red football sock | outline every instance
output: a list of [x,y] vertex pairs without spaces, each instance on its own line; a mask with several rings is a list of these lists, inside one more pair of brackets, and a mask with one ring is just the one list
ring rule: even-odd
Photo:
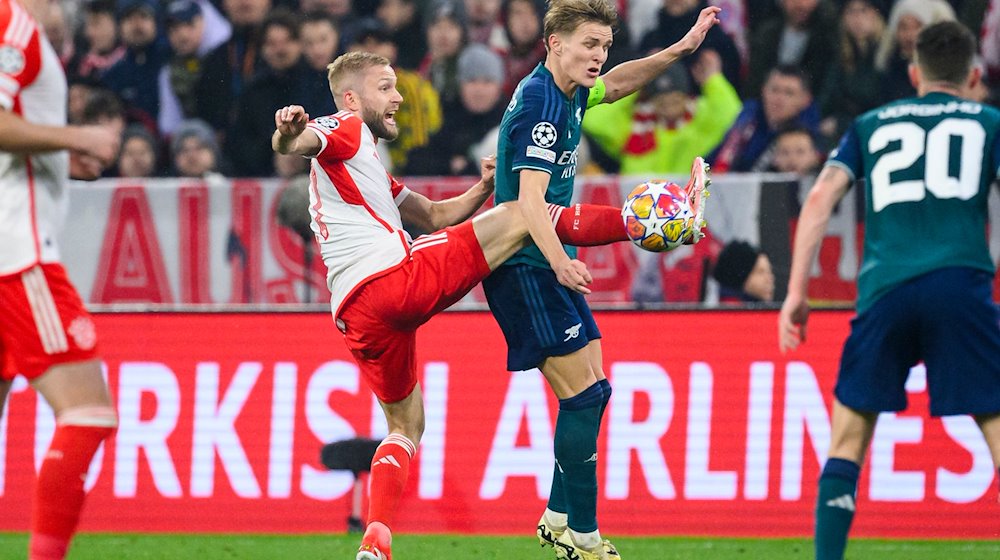
[[610,206],[587,204],[577,204],[567,207],[549,204],[548,210],[557,234],[562,242],[576,246],[586,246],[605,245],[615,242],[628,240],[620,209]]
[[101,442],[114,432],[114,428],[108,427],[65,425],[57,425],[51,445],[42,463],[36,484],[31,525],[30,560],[60,560],[64,558],[78,521],[85,497],[84,484],[90,464]]
[[380,522],[390,527],[408,476],[409,463],[416,451],[415,445],[406,437],[397,433],[392,433],[384,439],[378,447],[371,463],[370,496],[368,523]]

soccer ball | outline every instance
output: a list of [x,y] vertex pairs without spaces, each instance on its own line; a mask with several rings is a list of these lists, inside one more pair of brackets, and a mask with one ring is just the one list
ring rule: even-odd
[[638,246],[648,251],[657,252],[665,252],[674,249],[690,239],[695,231],[696,214],[691,207],[689,198],[684,188],[674,183],[653,180],[640,184],[629,194],[622,210],[622,214],[628,237]]

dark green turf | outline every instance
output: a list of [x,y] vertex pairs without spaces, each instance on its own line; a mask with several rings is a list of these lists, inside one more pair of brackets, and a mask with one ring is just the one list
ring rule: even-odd
[[[82,534],[76,540],[67,560],[144,560],[149,559],[244,560],[352,560],[360,537],[355,535],[291,536],[217,535]],[[812,559],[811,542],[805,539],[748,539],[646,537],[642,538],[612,538],[625,560],[758,560]],[[482,559],[495,560],[550,560],[555,557],[550,549],[541,549],[531,537],[471,537],[448,535],[403,535],[395,538],[394,560]],[[856,539],[849,546],[848,559],[907,560],[1000,560],[1000,541],[929,541]],[[27,535],[0,532],[0,560],[25,559]]]

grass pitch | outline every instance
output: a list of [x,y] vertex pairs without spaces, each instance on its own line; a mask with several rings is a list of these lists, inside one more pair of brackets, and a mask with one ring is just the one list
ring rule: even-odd
[[[179,559],[220,560],[273,560],[278,559],[315,560],[353,560],[360,535],[309,535],[305,536],[221,535],[83,534],[76,539],[68,560],[168,560]],[[623,557],[629,560],[757,560],[812,559],[811,541],[804,539],[750,539],[662,537],[620,538],[613,539]],[[402,535],[395,538],[393,553],[396,560],[476,559],[499,560],[553,560],[552,549],[541,549],[530,535],[522,537],[495,537],[440,535]],[[855,539],[850,542],[847,559],[912,560],[939,560],[947,558],[960,558],[964,560],[994,560],[1000,557],[1000,541],[936,541]],[[26,555],[27,535],[19,533],[0,533],[0,560],[24,559]]]

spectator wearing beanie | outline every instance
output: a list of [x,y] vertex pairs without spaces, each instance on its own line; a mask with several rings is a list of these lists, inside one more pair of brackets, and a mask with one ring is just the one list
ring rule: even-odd
[[220,154],[214,131],[207,123],[198,119],[191,119],[180,122],[170,143],[171,162],[175,176],[190,178],[211,178],[222,177],[218,172]]
[[775,279],[768,256],[746,241],[734,240],[727,244],[720,253],[713,270],[713,277],[719,284],[719,303],[771,302],[773,300]]
[[475,175],[479,173],[479,160],[470,154],[470,148],[481,141],[500,121],[506,108],[506,101],[501,94],[505,78],[503,60],[496,52],[481,44],[470,44],[462,52],[458,59],[459,99],[444,106],[444,120],[440,131],[433,136],[426,147],[410,152],[406,173],[418,175]]
[[160,146],[156,138],[144,126],[137,124],[132,124],[125,129],[122,135],[121,149],[117,165],[118,176],[125,178],[137,178],[152,177],[157,175],[157,158]]

